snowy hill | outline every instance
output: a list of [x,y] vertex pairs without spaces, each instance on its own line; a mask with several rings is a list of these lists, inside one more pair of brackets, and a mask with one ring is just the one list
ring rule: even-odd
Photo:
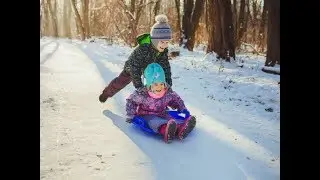
[[[175,141],[171,144],[166,144],[160,139],[146,135],[125,122],[125,99],[134,89],[133,84],[129,85],[115,96],[102,105],[98,100],[98,96],[106,85],[121,72],[124,63],[133,49],[119,45],[108,45],[102,41],[88,42],[83,42],[75,40],[44,38],[40,40],[40,138],[40,179],[69,179],[86,180],[90,179],[153,180],[175,180],[179,179],[190,180],[198,179],[205,180],[240,180],[244,179],[267,180],[280,179],[280,94],[279,75],[268,74],[261,71],[265,58],[260,56],[244,55],[238,55],[236,64],[217,61],[211,55],[207,55],[201,51],[189,52],[182,49],[179,56],[170,61],[172,65],[173,88],[183,99],[190,112],[197,117],[197,126],[184,142]],[[242,64],[242,69],[236,65]]]

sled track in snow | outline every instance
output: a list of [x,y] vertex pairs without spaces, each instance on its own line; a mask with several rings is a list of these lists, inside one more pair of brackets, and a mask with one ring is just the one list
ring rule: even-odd
[[[54,44],[55,42],[55,46],[52,52],[49,53],[44,56],[42,62],[41,60],[40,65],[42,65],[48,60],[52,57],[52,56],[58,49],[60,45],[59,43],[55,41]],[[50,41],[52,42],[47,43],[40,47],[40,52],[43,51],[43,48],[48,45],[52,43],[54,41]]]
[[45,47],[53,42],[53,40],[52,40],[48,42],[43,44],[44,45],[40,45],[40,53],[43,51],[44,47]]

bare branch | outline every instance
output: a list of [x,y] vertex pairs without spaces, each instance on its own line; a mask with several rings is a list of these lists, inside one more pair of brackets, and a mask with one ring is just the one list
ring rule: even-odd
[[100,10],[108,7],[105,5],[104,6],[93,8],[90,9],[91,11],[95,11]]
[[129,11],[129,9],[125,3],[124,0],[120,0],[122,1],[118,1],[118,3],[124,10],[127,15],[127,17],[129,18],[130,22],[131,20],[135,20],[135,16]]
[[140,9],[141,8],[145,6],[159,2],[161,0],[158,0],[154,1],[150,1],[144,4],[139,4],[141,5],[137,4],[137,5]]
[[[117,24],[117,23],[114,18],[111,18],[113,22],[113,23],[115,26],[119,34],[124,41],[126,39],[123,34],[123,33],[125,30],[125,28],[122,32],[120,29]],[[110,8],[107,6],[105,7],[110,11],[108,12],[112,12]]]
[[135,16],[129,11],[127,10],[125,10],[126,13],[130,15],[133,20],[136,20]]
[[137,25],[140,18],[141,13],[142,9],[142,6],[141,5],[143,4],[143,0],[140,0],[140,3],[139,8],[138,8],[136,13],[134,14],[136,15],[135,17],[136,23],[135,21],[136,25]]
[[266,54],[259,53],[257,49],[256,51],[256,48],[252,45],[244,42],[240,43],[245,46],[248,46],[252,48],[254,52],[255,53],[259,55],[266,56]]

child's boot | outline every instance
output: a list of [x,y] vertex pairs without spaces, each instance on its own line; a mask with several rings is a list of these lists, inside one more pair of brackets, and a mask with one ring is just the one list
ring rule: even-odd
[[196,118],[194,116],[190,116],[183,124],[179,124],[177,130],[177,136],[179,140],[181,140],[185,139],[188,135],[194,128],[196,124]]
[[175,121],[175,120],[172,119],[168,121],[167,124],[162,125],[159,130],[160,134],[162,134],[164,137],[164,141],[167,143],[171,143],[175,135],[177,129],[177,125]]

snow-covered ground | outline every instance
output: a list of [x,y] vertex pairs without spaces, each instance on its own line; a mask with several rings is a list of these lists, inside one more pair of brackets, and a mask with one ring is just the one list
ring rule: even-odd
[[[268,74],[260,71],[264,64],[265,58],[260,56],[244,55],[237,55],[237,63],[229,63],[217,61],[211,55],[207,55],[201,51],[189,52],[182,49],[179,56],[170,61],[172,65],[173,89],[180,94],[191,113],[197,117],[197,126],[184,142],[175,141],[171,144],[165,144],[161,139],[148,136],[125,122],[125,99],[134,89],[132,83],[102,105],[98,100],[98,96],[106,85],[121,72],[123,66],[132,49],[128,47],[117,45],[108,45],[102,41],[90,42],[83,42],[75,40],[44,38],[40,40],[40,138],[40,179],[69,179],[86,180],[90,179],[175,180],[179,179],[190,180],[196,179],[207,180],[217,179],[222,180],[239,180],[243,179],[270,180],[280,179],[280,94],[279,75]],[[236,66],[242,64],[242,68]]]

